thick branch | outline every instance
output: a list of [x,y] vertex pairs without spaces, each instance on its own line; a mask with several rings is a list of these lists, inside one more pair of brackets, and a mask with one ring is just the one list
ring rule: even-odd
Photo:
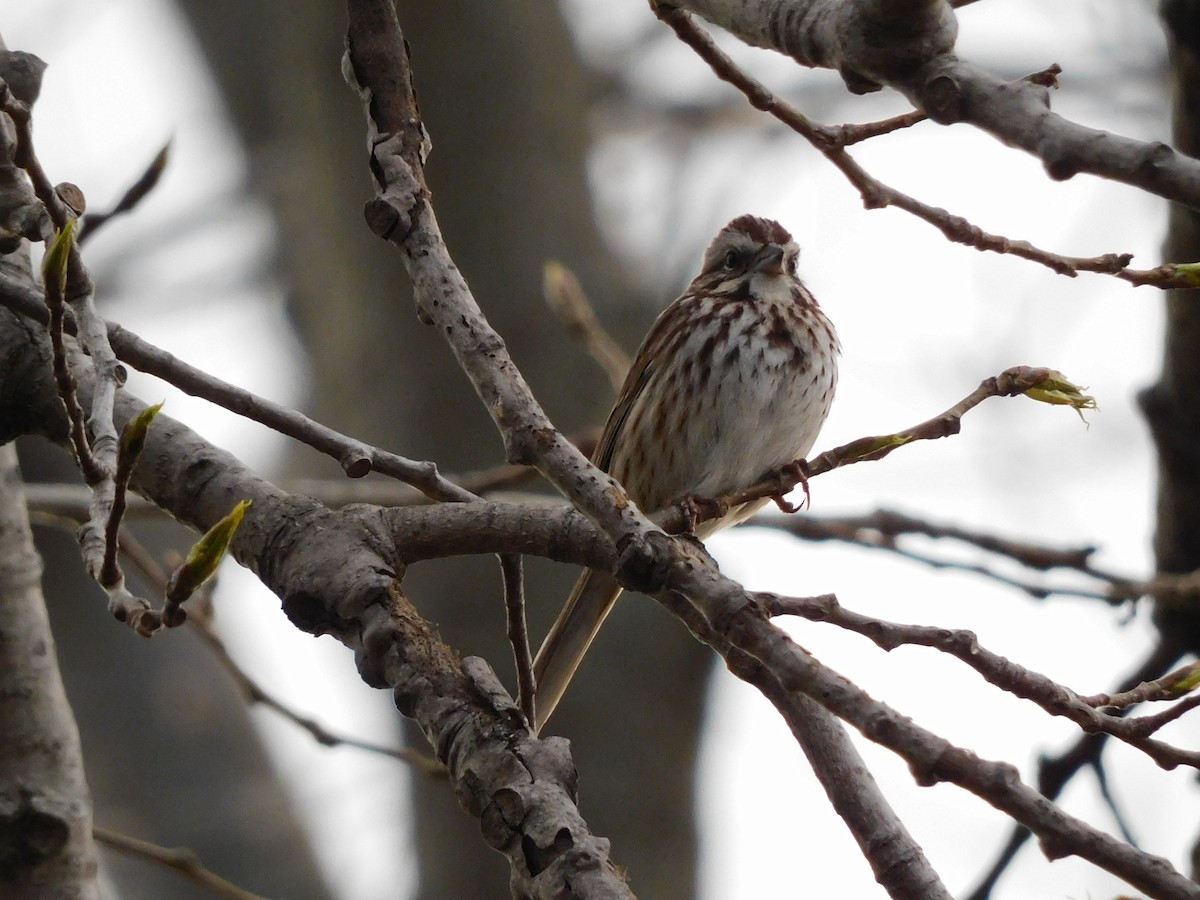
[[[356,508],[334,513],[314,501],[286,494],[179,423],[161,414],[150,429],[132,487],[197,531],[209,528],[241,498],[254,501],[230,552],[282,599],[284,611],[296,626],[314,634],[331,634],[356,652],[360,672],[369,685],[393,690],[399,710],[417,721],[446,767],[462,805],[482,821],[486,841],[509,855],[515,878],[562,887],[561,860],[590,860],[594,880],[609,886],[595,896],[627,896],[608,859],[606,842],[589,834],[574,804],[574,770],[565,741],[530,739],[518,710],[484,662],[458,659],[410,604],[398,585],[404,564],[376,511]],[[39,380],[24,396],[22,419],[14,419],[11,409],[0,407],[0,434],[30,414],[59,442],[65,439],[65,421],[55,394],[44,335],[32,343],[20,320],[7,311],[0,313],[0,360],[14,360],[40,346],[40,367],[14,365],[10,372]],[[82,397],[89,401],[95,378],[84,356],[72,358]],[[116,422],[121,426],[143,407],[122,392],[115,403]],[[576,514],[575,522],[594,535],[587,522]],[[455,510],[464,504],[446,504],[442,509]]]

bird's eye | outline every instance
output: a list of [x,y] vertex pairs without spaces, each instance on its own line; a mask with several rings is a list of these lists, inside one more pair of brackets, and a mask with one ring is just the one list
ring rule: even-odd
[[728,250],[723,259],[723,265],[726,270],[733,270],[738,268],[742,256],[735,250]]
[[797,259],[794,255],[787,257],[785,265],[787,274],[795,277],[797,269]]

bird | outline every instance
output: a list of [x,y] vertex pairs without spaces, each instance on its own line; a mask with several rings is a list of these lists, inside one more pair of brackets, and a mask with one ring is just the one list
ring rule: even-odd
[[[797,275],[799,249],[791,234],[775,220],[747,214],[733,219],[719,231],[703,255],[701,269],[682,294],[663,309],[640,344],[591,460],[623,485],[631,500],[647,515],[693,499],[712,499],[749,486],[765,475],[807,455],[828,414],[836,386],[839,342],[833,325]],[[622,589],[611,573],[585,569],[534,659],[536,733],[545,725]],[[769,500],[765,498],[738,505],[720,517],[699,523],[693,531],[699,540],[749,517]]]

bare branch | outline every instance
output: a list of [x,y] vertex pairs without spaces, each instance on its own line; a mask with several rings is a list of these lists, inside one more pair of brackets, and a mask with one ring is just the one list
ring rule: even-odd
[[948,4],[924,0],[888,4],[879,0],[803,0],[674,0],[669,6],[660,0],[653,0],[654,11],[662,18],[681,16],[674,8],[689,10],[752,45],[781,52],[803,65],[839,71],[851,92],[864,93],[885,85],[896,89],[939,124],[968,123],[1041,159],[1049,176],[1060,181],[1084,172],[1123,183],[1200,209],[1200,163],[1160,142],[1145,143],[1080,125],[1051,112],[1045,88],[1026,82],[1010,84],[956,57],[954,50],[958,24]]
[[[129,592],[106,537],[119,523],[119,515],[114,522],[118,438],[112,415],[116,393],[126,380],[126,373],[112,351],[106,329],[94,306],[94,286],[83,263],[76,240],[76,221],[84,206],[83,194],[72,184],[52,185],[36,154],[33,143],[30,103],[19,98],[6,82],[0,81],[0,109],[12,123],[16,137],[11,149],[6,143],[4,164],[22,168],[31,183],[37,209],[24,217],[36,226],[39,238],[47,245],[43,265],[49,329],[54,350],[56,382],[69,418],[73,450],[92,493],[90,515],[77,534],[86,570],[107,593],[110,613],[140,634],[152,634],[159,625],[147,602]],[[96,375],[90,411],[84,424],[82,410],[75,399],[75,389],[63,335],[65,326],[64,302],[70,305],[78,335]]]
[[[847,465],[880,460],[898,448],[917,441],[940,439],[960,432],[963,416],[988,398],[1025,395],[1038,400],[1058,405],[1069,405],[1082,415],[1081,409],[1095,408],[1095,400],[1066,380],[1062,374],[1047,368],[1015,366],[982,381],[975,390],[942,413],[901,432],[865,437],[824,452],[809,460],[798,460],[770,473],[748,488],[712,500],[694,517],[701,521],[723,515],[728,509],[757,499],[781,496],[819,475]],[[670,532],[682,531],[686,524],[682,511],[677,510],[673,516],[662,519],[663,527]]]
[[586,350],[605,372],[615,392],[619,392],[630,367],[631,359],[600,323],[579,281],[567,267],[558,261],[550,260],[543,266],[543,293],[547,303],[563,323],[569,336]]
[[[1095,257],[1070,257],[1036,247],[1029,243],[986,232],[967,220],[944,209],[930,206],[877,180],[844,151],[848,145],[886,130],[914,123],[919,112],[877,125],[831,127],[814,123],[735,64],[682,8],[700,8],[701,2],[666,3],[655,0],[651,3],[656,14],[713,69],[715,75],[743,92],[753,107],[763,110],[805,138],[834,165],[861,194],[866,209],[877,209],[895,206],[938,228],[948,240],[980,250],[1013,255],[1047,267],[1056,273],[1072,277],[1083,271],[1115,276],[1136,286],[1147,285],[1163,288],[1196,286],[1200,276],[1192,267],[1182,265],[1162,266],[1149,270],[1128,270],[1133,255],[1110,253]],[[1050,73],[1057,73],[1057,66],[1018,82],[1029,90],[1045,89]],[[1016,93],[1014,86],[995,82],[1002,87]],[[1109,137],[1105,132],[1091,132]],[[740,38],[746,36],[734,29]],[[842,4],[847,8],[857,4]]]
[[[931,626],[901,625],[853,612],[842,607],[834,595],[805,598],[785,597],[768,593],[756,593],[755,598],[770,615],[798,615],[810,620],[830,623],[867,637],[882,649],[890,651],[901,645],[917,645],[935,648],[962,661],[992,684],[1013,695],[1034,702],[1049,714],[1068,718],[1088,732],[1104,732],[1142,751],[1164,769],[1173,769],[1180,764],[1200,769],[1200,752],[1183,750],[1147,737],[1166,721],[1144,724],[1144,719],[1131,719],[1103,714],[1096,707],[1101,706],[1040,674],[1024,668],[982,647],[973,632]],[[1195,705],[1200,698],[1188,698],[1171,711],[1173,719]]]
[[[890,510],[881,509],[864,515],[846,516],[789,516],[785,518],[760,516],[753,523],[760,527],[774,528],[808,541],[840,541],[864,548],[883,551],[938,569],[951,569],[975,574],[1019,590],[1038,600],[1054,595],[1082,597],[1117,604],[1135,600],[1149,592],[1139,580],[1102,570],[1090,561],[1097,547],[1058,548],[951,525],[939,524]],[[918,552],[898,541],[908,535],[958,541],[1040,572],[1061,569],[1077,572],[1084,577],[1102,582],[1102,586],[1093,589],[1036,581],[1026,581],[994,570],[986,565],[969,563]]]
[[[1097,769],[1103,766],[1101,755],[1108,736],[1102,732],[1083,735],[1066,751],[1054,757],[1041,756],[1038,766],[1037,789],[1049,800],[1055,800],[1077,772],[1086,767]],[[967,896],[965,900],[987,900],[992,890],[1030,835],[1029,830],[1017,824],[996,861],[981,879],[979,885]],[[1141,662],[1135,672],[1122,680],[1122,689],[1131,689],[1145,680],[1155,678],[1177,661],[1184,651],[1183,646],[1173,646],[1171,642],[1161,640],[1147,658]]]
[[52,277],[45,280],[45,305],[49,314],[47,324],[53,355],[54,372],[59,394],[68,417],[72,451],[86,482],[90,485],[100,484],[105,475],[93,455],[86,430],[84,413],[78,402],[74,380],[67,362],[67,352],[64,342],[65,301],[62,282]]
[[533,671],[533,663],[526,621],[522,561],[520,554],[501,554],[499,557],[503,576],[508,640],[513,650],[518,689],[517,702],[528,723],[535,722],[535,695],[536,683]]
[[1132,688],[1112,694],[1098,694],[1082,698],[1085,703],[1097,708],[1125,709],[1139,703],[1177,699],[1193,689],[1200,674],[1200,664],[1195,662],[1150,681],[1144,681]]
[[810,762],[831,803],[853,835],[879,881],[891,897],[915,900],[951,897],[919,846],[889,805],[842,725],[823,705],[802,694],[789,694],[774,672],[730,648],[724,636],[715,631],[682,595],[668,590],[659,598],[698,638],[714,647],[726,647],[722,652],[733,674],[758,688],[782,714]]
[[927,116],[922,112],[914,110],[881,121],[859,124],[845,124],[828,129],[836,145],[844,148],[869,139],[911,127],[927,120]]
[[81,244],[90,239],[102,227],[115,218],[132,210],[157,186],[168,162],[171,141],[167,141],[154,157],[140,176],[126,191],[110,211],[99,213],[88,213],[84,219],[79,239]]
[[216,874],[204,866],[194,851],[186,848],[168,848],[96,825],[92,830],[96,841],[118,851],[137,856],[180,872],[184,877],[217,896],[231,900],[267,900],[267,898],[243,889]]
[[[291,409],[224,381],[188,364],[114,323],[105,323],[111,342],[119,357],[141,371],[154,375],[193,396],[197,396],[290,437],[338,461],[348,477],[359,478],[373,471],[409,483],[431,499],[453,501],[472,500],[475,495],[440,475],[434,463],[407,459],[341,434]],[[45,322],[46,315],[38,294],[8,279],[0,278],[0,303],[29,318]],[[68,320],[64,328],[67,333],[74,333],[73,321]]]
[[[730,604],[720,632],[694,632],[721,653],[734,673],[746,679],[761,666],[769,671],[783,690],[767,694],[789,721],[802,715],[802,709],[793,699],[803,693],[855,727],[867,738],[892,750],[907,761],[918,784],[930,785],[947,780],[977,795],[1039,835],[1043,851],[1051,860],[1076,854],[1156,897],[1193,900],[1200,895],[1200,888],[1172,868],[1167,860],[1148,854],[1094,829],[1066,813],[1024,783],[1012,765],[985,760],[916,725],[912,720],[871,697],[843,676],[820,663],[764,618],[762,612],[747,602],[738,607]],[[696,568],[682,587],[690,598],[705,589]]]

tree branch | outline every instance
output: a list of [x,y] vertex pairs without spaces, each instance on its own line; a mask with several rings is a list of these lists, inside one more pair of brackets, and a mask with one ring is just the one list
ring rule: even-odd
[[[869,699],[846,680],[823,669],[766,620],[743,589],[717,573],[709,557],[689,542],[670,539],[643,517],[612,478],[592,467],[550,424],[510,359],[500,337],[490,327],[446,250],[424,186],[418,136],[423,136],[398,23],[381,11],[392,7],[384,0],[352,2],[350,38],[344,69],[367,109],[372,172],[377,180],[377,194],[365,209],[370,228],[400,248],[415,290],[419,316],[442,332],[503,436],[510,461],[534,465],[620,549],[619,578],[624,586],[661,596],[672,589],[685,596],[720,641],[761,662],[783,686],[787,700],[804,693],[912,761],[921,780],[953,780],[982,795],[1041,834],[1049,853],[1076,853],[1138,885],[1171,897],[1195,897],[1195,888],[1164,861],[1124,845],[1063,814],[1022,783],[1011,768],[982,762]],[[801,727],[805,719],[793,710],[790,714]],[[382,75],[397,66],[404,74]],[[356,33],[370,52],[356,46]]]
[[830,623],[867,637],[883,650],[890,651],[901,645],[915,645],[935,648],[960,660],[992,684],[1013,695],[1034,702],[1049,714],[1070,719],[1087,732],[1104,732],[1142,751],[1164,769],[1172,769],[1181,764],[1200,769],[1200,752],[1183,750],[1148,737],[1161,727],[1197,705],[1200,695],[1181,699],[1180,684],[1184,678],[1177,676],[1173,681],[1147,686],[1128,702],[1141,702],[1147,699],[1179,699],[1175,707],[1154,716],[1127,718],[1101,713],[1100,707],[1113,705],[1109,696],[1085,697],[982,647],[973,632],[932,626],[904,625],[867,616],[845,609],[832,594],[809,598],[784,597],[761,592],[754,595],[769,615],[796,615],[810,620]]
[[78,731],[61,679],[41,585],[42,563],[36,551],[22,494],[15,447],[11,443],[0,447],[0,624],[0,757],[0,881],[6,894],[24,897],[51,896],[98,900],[96,851],[91,838],[92,806],[84,771]]
[[790,723],[804,714],[794,698],[804,694],[856,727],[865,737],[892,750],[907,761],[917,783],[926,786],[945,781],[959,785],[1012,817],[1038,835],[1044,853],[1052,860],[1075,854],[1118,876],[1156,898],[1179,900],[1200,898],[1200,888],[1172,868],[1168,860],[1143,852],[1099,831],[1069,815],[1022,782],[1014,766],[982,759],[921,727],[888,706],[873,699],[845,677],[821,664],[777,628],[771,627],[762,610],[746,604],[718,630],[695,634],[716,649],[740,678],[762,667],[778,680],[782,691],[766,694]]
[[[483,661],[460,659],[418,614],[399,587],[404,563],[381,523],[381,512],[356,506],[336,513],[310,499],[288,495],[179,423],[161,414],[148,434],[141,464],[130,485],[188,526],[204,532],[243,497],[254,502],[233,542],[231,553],[281,598],[285,613],[297,627],[314,634],[330,634],[355,651],[361,675],[370,686],[391,689],[401,712],[417,721],[447,769],[460,803],[482,821],[488,843],[510,856],[515,880],[562,885],[562,860],[591,860],[591,881],[610,886],[597,896],[628,896],[608,859],[607,843],[589,833],[574,804],[574,769],[565,740],[530,738],[518,709]],[[44,335],[33,345],[11,312],[0,315],[0,359],[40,349],[42,368],[16,366],[13,370],[39,380],[29,391],[19,420],[6,408],[0,408],[0,435],[21,420],[41,421],[50,437],[65,440],[65,420],[54,390]],[[89,400],[94,378],[84,357],[72,358],[82,399]],[[115,403],[116,422],[122,425],[144,407],[121,392]],[[574,516],[582,535],[595,533],[579,515]],[[445,504],[438,508],[449,512],[469,504]]]
[[[118,357],[141,371],[158,377],[188,394],[199,397],[296,440],[336,460],[350,478],[360,478],[373,471],[406,482],[434,500],[463,501],[473,499],[474,494],[442,476],[433,462],[411,460],[341,434],[296,411],[215,377],[186,363],[118,324],[105,322],[110,341]],[[0,278],[0,304],[33,320],[46,323],[48,319],[38,291],[7,278]],[[74,320],[66,320],[64,331],[75,334]]]
[[109,829],[97,826],[92,830],[96,840],[114,850],[136,856],[157,864],[176,870],[181,875],[215,896],[230,900],[267,900],[262,896],[243,889],[223,878],[204,866],[194,851],[186,848],[168,848]]
[[679,7],[729,31],[748,44],[781,52],[803,65],[838,70],[851,91],[861,93],[887,86],[900,92],[939,124],[968,123],[1041,159],[1050,178],[1062,181],[1082,172],[1116,181],[1200,209],[1200,161],[1183,155],[1161,142],[1145,143],[1080,125],[1051,112],[1045,88],[1025,82],[1009,84],[956,57],[954,50],[958,24],[948,4],[935,0],[888,3],[882,0],[690,0],[652,1],[653,6]]

